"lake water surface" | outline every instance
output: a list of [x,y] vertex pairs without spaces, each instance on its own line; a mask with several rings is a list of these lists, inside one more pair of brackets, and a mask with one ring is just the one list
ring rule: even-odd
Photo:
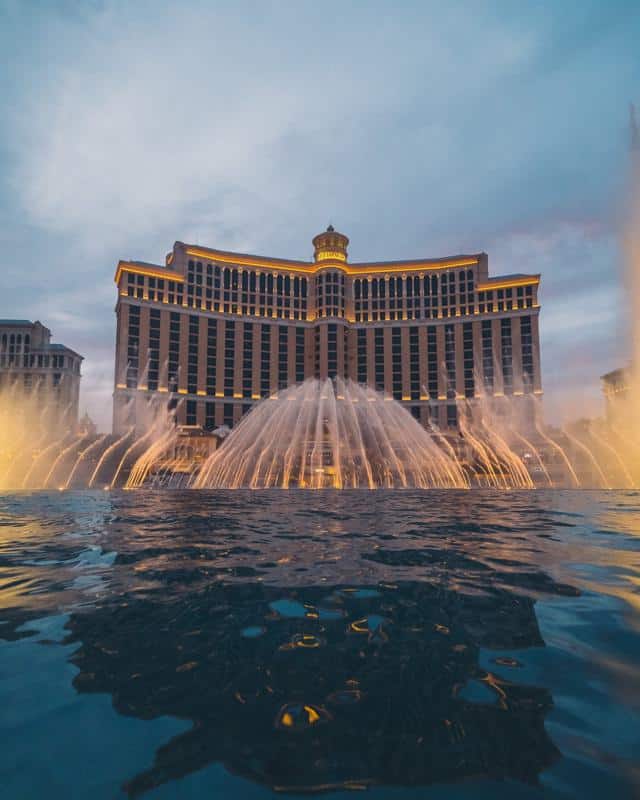
[[24,493],[0,496],[0,780],[3,798],[260,798],[322,790],[339,799],[365,789],[369,798],[631,798],[640,796],[640,493],[432,491],[274,492],[115,492]]

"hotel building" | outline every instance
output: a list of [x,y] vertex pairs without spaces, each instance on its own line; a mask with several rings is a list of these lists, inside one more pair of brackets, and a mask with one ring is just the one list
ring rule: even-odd
[[170,395],[179,423],[211,430],[223,425],[233,426],[256,403],[286,387],[309,378],[345,377],[374,387],[401,402],[421,423],[453,428],[457,425],[456,400],[488,393],[495,396],[541,394],[538,323],[538,275],[515,274],[490,278],[486,253],[431,259],[358,263],[348,262],[348,238],[331,227],[313,239],[314,255],[310,262],[235,253],[176,242],[164,266],[137,261],[119,261],[114,279],[118,287],[114,419],[114,432],[121,432],[141,418],[141,406],[151,397]]
[[38,321],[14,319],[0,319],[0,388],[13,391],[18,391],[41,397],[42,411],[46,405],[53,413],[47,418],[56,420],[62,430],[74,428],[77,422],[82,356],[64,345],[51,342],[51,331]]

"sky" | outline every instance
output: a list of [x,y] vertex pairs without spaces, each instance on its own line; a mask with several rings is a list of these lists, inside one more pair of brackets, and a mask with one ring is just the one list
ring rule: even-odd
[[541,344],[546,413],[553,422],[602,412],[599,375],[628,361],[623,310],[621,230],[629,159],[629,102],[640,101],[640,4],[635,0],[504,2],[369,1],[227,2],[131,2],[0,0],[0,97],[4,99],[0,123],[0,317],[39,319],[52,329],[53,337],[84,355],[81,404],[105,431],[110,427],[115,333],[115,266],[121,257],[161,263],[175,240],[230,250],[311,260],[311,238],[330,223],[350,237],[350,260],[390,260],[487,251],[490,274],[541,272]]

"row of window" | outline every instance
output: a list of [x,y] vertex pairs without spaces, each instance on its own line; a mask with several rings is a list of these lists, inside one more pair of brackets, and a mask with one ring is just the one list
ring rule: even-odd
[[60,369],[66,369],[78,374],[80,370],[80,361],[74,357],[59,355],[52,355],[40,353],[10,353],[8,354],[0,354],[0,368],[8,368],[12,367],[19,368]]
[[9,334],[5,333],[0,336],[0,354],[4,354],[7,353],[12,355],[19,353],[28,353],[30,349],[30,343],[31,339],[30,334],[12,333]]
[[[416,420],[420,421],[440,423],[438,410],[426,406],[414,405],[409,407],[409,411]],[[215,419],[216,402],[209,400],[200,401],[204,406],[204,429],[210,431],[214,430],[216,426]],[[187,399],[185,409],[185,424],[194,426],[198,424],[198,407],[199,401]],[[222,409],[223,425],[232,428],[236,420],[235,410],[239,407],[231,403],[222,403]],[[446,406],[446,424],[450,427],[456,427],[458,419],[458,413],[457,406],[450,404]],[[242,403],[239,408],[241,417],[250,412],[253,404]]]
[[[27,373],[21,373],[19,377],[25,390],[48,391],[51,386],[55,388],[60,388],[64,382],[70,380],[70,376],[64,373],[52,372],[47,374],[26,372]],[[0,386],[7,385],[15,386],[15,377],[8,373],[4,373],[0,372]]]
[[[443,353],[439,354],[437,326],[426,326],[426,387],[422,385],[419,326],[407,326],[408,351],[405,347],[402,327],[390,327],[391,348],[387,352],[384,328],[373,329],[373,354],[369,350],[367,329],[356,330],[355,378],[364,384],[368,379],[368,360],[372,355],[374,385],[379,389],[390,388],[396,399],[418,399],[426,393],[430,397],[456,398],[459,386],[467,397],[473,397],[476,391],[476,366],[481,364],[484,386],[491,393],[494,389],[496,367],[501,375],[505,394],[514,392],[514,376],[512,318],[502,318],[496,331],[490,319],[481,321],[479,348],[475,347],[472,322],[461,323],[461,352],[459,354],[455,323],[447,323],[442,327]],[[282,389],[293,382],[300,382],[305,379],[306,328],[300,327],[244,322],[241,329],[235,320],[225,320],[220,331],[217,320],[206,320],[206,366],[200,379],[201,337],[202,319],[196,315],[187,315],[171,312],[169,316],[169,334],[167,363],[169,392],[177,392],[180,380],[181,325],[186,326],[186,393],[196,394],[200,386],[208,395],[239,396],[248,399],[254,396],[254,348],[259,347],[259,376],[260,396],[267,396],[275,387]],[[128,388],[145,387],[151,390],[158,390],[161,357],[160,344],[161,311],[151,309],[147,355],[140,358],[140,306],[129,306],[126,348],[126,384]],[[349,374],[348,327],[330,323],[324,328],[319,326],[314,330],[315,374],[320,374],[321,335],[327,335],[327,373],[330,378]],[[520,357],[525,391],[532,391],[534,364],[532,317],[520,317]],[[218,365],[218,332],[222,335],[222,387],[216,384]],[[408,362],[409,398],[403,394],[403,367]],[[385,386],[387,358],[389,358],[391,387]],[[241,353],[236,353],[241,340],[235,338],[238,330],[242,333]],[[498,346],[494,353],[494,338]]]
[[[503,288],[476,292],[472,269],[425,276],[388,276],[377,278],[356,278],[349,288],[343,272],[333,271],[319,273],[314,280],[315,317],[344,317],[348,290],[353,292],[355,322],[413,319],[431,319],[478,313],[532,308],[534,299],[533,286]],[[213,312],[298,320],[307,320],[311,309],[308,303],[309,281],[306,277],[283,275],[230,268],[189,261],[186,283],[131,273],[127,273],[127,293],[129,297],[185,306]]]

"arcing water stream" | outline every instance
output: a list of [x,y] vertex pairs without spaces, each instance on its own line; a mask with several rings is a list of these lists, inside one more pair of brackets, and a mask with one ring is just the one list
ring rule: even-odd
[[[29,425],[29,403],[17,403],[17,388],[0,389],[0,406],[10,438],[0,449],[0,489],[140,488],[144,486],[210,488],[460,488],[533,489],[538,487],[633,488],[640,486],[640,442],[635,424],[620,429],[601,420],[584,422],[561,430],[543,425],[540,399],[533,395],[521,397],[479,397],[457,400],[458,430],[425,429],[399,402],[370,388],[350,381],[310,379],[262,401],[222,441],[214,435],[199,437],[212,447],[220,445],[206,458],[206,450],[194,455],[189,434],[175,425],[175,409],[152,400],[144,425],[115,436],[86,432],[46,435],[46,430]],[[15,411],[10,425],[8,408]]]

